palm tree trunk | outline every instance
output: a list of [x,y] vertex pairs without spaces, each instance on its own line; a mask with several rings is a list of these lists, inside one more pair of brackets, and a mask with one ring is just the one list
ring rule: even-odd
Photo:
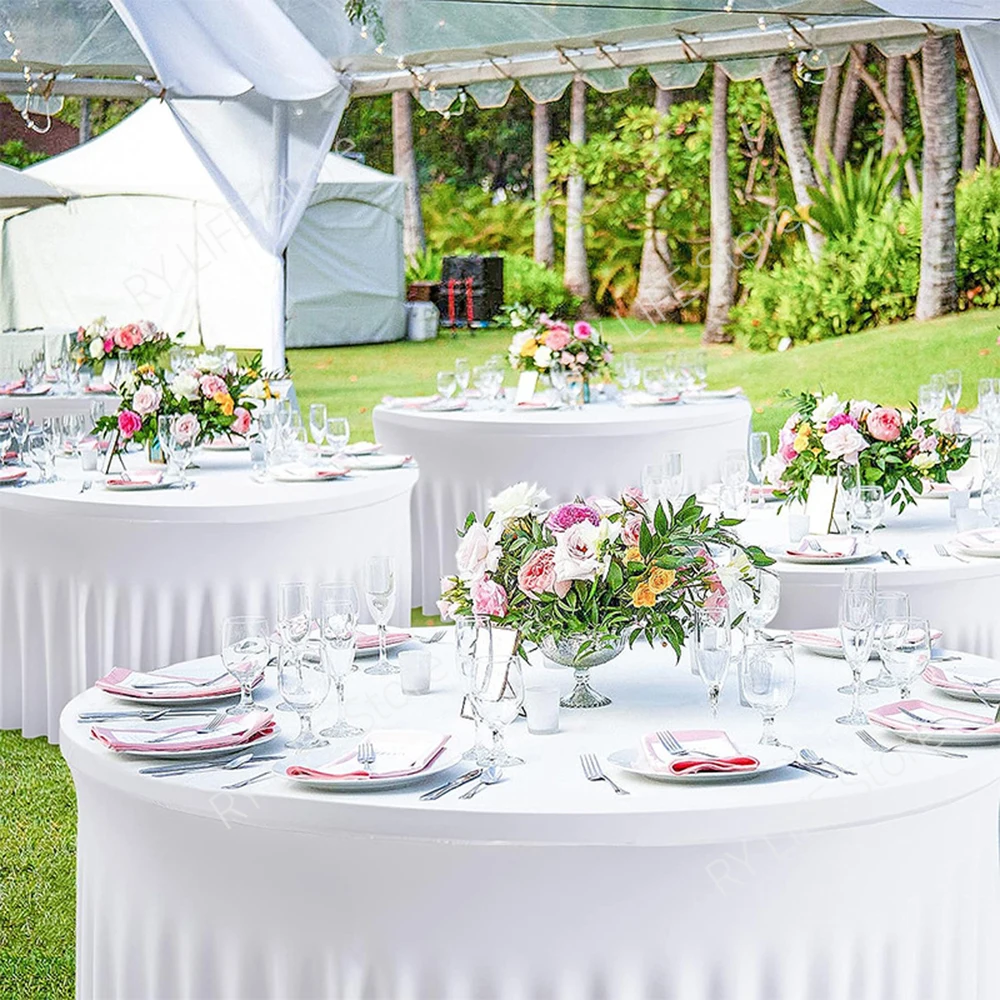
[[[849,59],[847,66],[844,82],[837,113],[833,150],[836,161],[841,167],[844,163],[848,155],[853,129],[854,116],[861,82],[854,59]],[[860,57],[863,64],[867,53],[867,46],[860,46]]]
[[419,181],[414,147],[411,97],[409,91],[395,91],[392,96],[393,172],[404,181],[404,204],[403,239],[404,254],[409,257],[423,251],[426,245],[420,200]]
[[930,37],[924,44],[922,52],[923,78],[923,179],[921,267],[916,313],[917,319],[928,319],[953,311],[957,300],[956,277],[956,241],[955,188],[957,177],[957,98],[955,37]]
[[[763,79],[778,129],[790,173],[797,202],[802,208],[812,203],[807,189],[815,184],[815,179],[808,155],[805,136],[802,124],[798,93],[793,79],[789,60],[779,57],[774,65],[764,73]],[[822,237],[812,227],[806,226],[804,230],[807,243],[814,257],[818,257],[822,246]]]
[[[567,182],[567,203],[564,270],[564,285],[573,294],[583,299],[585,304],[589,301],[591,292],[590,280],[587,262],[583,221],[584,211],[585,183],[581,173],[574,172],[569,175]],[[586,140],[586,85],[582,77],[575,77],[571,91],[569,139],[573,145],[582,146]]]
[[733,339],[726,328],[735,293],[735,269],[733,248],[728,151],[728,133],[727,120],[729,79],[717,62],[713,67],[712,131],[710,153],[711,252],[709,297],[703,339],[705,343],[729,342]]
[[992,167],[996,166],[998,162],[998,153],[991,126],[987,120],[985,150],[984,158],[987,166]]
[[825,171],[833,143],[833,135],[840,84],[841,67],[830,66],[827,70],[820,92],[814,136],[813,155],[820,169]]
[[962,160],[962,172],[974,172],[980,161],[982,142],[982,121],[983,117],[981,100],[971,72],[965,73],[966,89],[966,104],[963,133]]
[[533,253],[535,262],[552,268],[554,262],[554,243],[553,226],[551,210],[546,200],[549,186],[548,171],[548,146],[550,139],[550,116],[548,104],[537,103],[533,104],[533,189],[535,205],[534,214],[534,242]]
[[[897,132],[889,126],[893,117],[899,122],[901,131],[905,107],[906,65],[904,56],[892,56],[886,58],[886,98],[891,114],[886,114],[884,119],[882,156],[886,158],[897,146]],[[901,181],[897,181],[894,192],[897,197],[901,197],[902,189]]]

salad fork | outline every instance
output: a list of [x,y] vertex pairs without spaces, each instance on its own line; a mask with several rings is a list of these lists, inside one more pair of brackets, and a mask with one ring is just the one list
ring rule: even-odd
[[150,683],[137,682],[132,686],[137,689],[148,690],[171,686],[182,685],[192,687],[207,687],[217,683],[227,677],[230,672],[224,671],[211,679],[201,680],[175,679]]
[[167,740],[194,735],[202,735],[210,733],[219,728],[226,718],[226,711],[219,711],[214,718],[203,727],[196,730],[184,730],[165,733],[147,742],[151,744],[163,742]]
[[[898,707],[900,712],[912,719],[933,728],[946,729],[952,729],[956,728],[970,730],[979,729],[991,723],[976,722],[957,716],[942,715],[936,718],[928,718],[900,705]],[[945,725],[945,722],[958,723],[958,727],[951,725]]]
[[669,753],[675,756],[695,756],[715,759],[719,756],[712,753],[701,751],[692,751],[683,747],[670,731],[657,731],[656,735],[660,742]]
[[806,762],[818,766],[826,766],[834,769],[845,775],[856,776],[857,772],[852,771],[830,761],[822,757],[814,751],[808,748],[803,748],[800,752],[801,757]]
[[967,563],[971,561],[967,558],[951,551],[947,547],[944,543],[935,543],[934,548],[938,555],[947,558],[953,558],[961,562]]
[[357,754],[358,763],[365,767],[369,767],[375,762],[376,754],[373,745],[370,741],[364,741],[358,745]]
[[860,728],[855,734],[871,749],[879,753],[901,752],[920,753],[953,758],[967,758],[967,754],[950,751],[935,747],[894,744],[888,746],[878,741],[870,733]]
[[609,777],[604,772],[595,754],[591,753],[585,753],[580,755],[580,760],[585,776],[588,781],[607,781],[618,795],[630,795],[628,791],[622,788]]
[[440,641],[446,633],[446,629],[439,629],[433,633],[428,637],[414,636],[418,641],[424,644],[431,644]]

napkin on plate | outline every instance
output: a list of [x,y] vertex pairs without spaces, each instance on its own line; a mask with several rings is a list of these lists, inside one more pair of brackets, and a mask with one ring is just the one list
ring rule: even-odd
[[334,759],[316,769],[294,764],[285,770],[289,776],[336,780],[361,780],[402,777],[417,774],[429,767],[443,751],[450,738],[450,734],[416,730],[375,730],[368,734],[367,741],[371,743],[376,755],[373,765],[363,766],[357,761],[357,748]]
[[685,749],[693,751],[691,755],[677,756],[670,754],[654,733],[645,734],[641,740],[641,751],[652,770],[677,774],[693,773],[743,772],[757,770],[760,762],[752,756],[740,754],[724,731],[705,730],[679,731],[674,730],[670,732]]
[[148,472],[139,474],[125,478],[109,478],[105,479],[105,485],[114,486],[148,486],[159,485],[163,479],[163,472]]
[[[825,631],[807,631],[793,630],[790,634],[793,641],[803,645],[816,646],[833,649],[842,649],[842,641],[839,635],[835,630]],[[942,630],[932,629],[930,633],[930,638],[932,643],[939,641],[943,634]]]
[[102,394],[110,394],[114,392],[114,388],[110,383],[96,382],[92,382],[86,386],[85,391],[89,393]]
[[25,386],[25,379],[21,379],[9,382],[0,385],[0,394],[8,394],[16,390],[23,389]]
[[323,481],[332,479],[341,478],[347,475],[348,470],[339,466],[315,467],[293,462],[272,469],[272,477],[279,481]]
[[808,535],[801,540],[797,547],[788,549],[787,554],[791,556],[807,556],[811,558],[840,558],[853,555],[857,547],[857,539],[851,536],[837,535]]
[[[369,649],[378,647],[378,638],[377,634],[359,632],[356,633],[356,648],[361,649]],[[387,645],[392,645],[399,644],[410,639],[412,634],[405,632],[387,632],[386,639]]]
[[[922,674],[923,679],[928,683],[943,690],[956,691],[970,694],[976,692],[982,695],[1000,695],[1000,682],[995,681],[989,685],[972,685],[952,671],[930,663],[924,670]],[[966,676],[963,671],[962,676]]]
[[[152,751],[169,753],[238,746],[269,736],[276,727],[272,712],[263,710],[227,717],[219,727],[209,732],[199,734],[198,730],[205,728],[210,720],[204,718],[180,726],[130,723],[119,726],[93,726],[91,736],[116,752],[139,751]],[[151,742],[169,732],[178,733],[176,737]]]
[[96,682],[96,687],[108,693],[133,698],[169,699],[181,701],[185,699],[234,695],[240,693],[240,685],[231,675],[227,675],[213,685],[193,687],[181,684],[152,688],[142,688],[135,685],[152,684],[174,680],[202,681],[209,678],[179,671],[148,673],[134,671],[121,667],[116,667]]
[[344,448],[344,454],[354,457],[373,455],[381,451],[383,446],[379,443],[364,441],[360,441],[349,445]]
[[10,483],[19,481],[26,476],[28,470],[24,469],[13,469],[11,470],[4,470],[0,471],[0,483]]
[[[918,733],[965,732],[1000,733],[1000,723],[995,723],[992,717],[965,712],[961,710],[937,706],[918,699],[911,699],[882,706],[868,712],[869,720],[891,729]],[[925,723],[921,723],[902,712],[903,707],[929,720]],[[930,720],[941,720],[939,725]]]

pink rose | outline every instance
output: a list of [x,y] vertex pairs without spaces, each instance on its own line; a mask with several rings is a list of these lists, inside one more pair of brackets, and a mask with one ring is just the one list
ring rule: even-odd
[[459,543],[456,554],[456,561],[460,576],[463,580],[475,580],[496,569],[502,554],[500,547],[494,543],[488,530],[479,522],[473,522]]
[[114,340],[110,337],[103,340],[103,349],[105,355],[110,354],[113,350],[115,346]]
[[935,435],[931,434],[926,436],[920,443],[920,451],[927,453],[934,452],[937,450],[938,440]]
[[588,360],[588,356],[585,351],[581,351],[577,353],[576,358],[577,363],[581,365],[585,365]]
[[141,333],[136,326],[131,324],[115,329],[112,333],[113,340],[118,347],[127,351],[132,349],[140,344],[142,339]]
[[154,323],[148,320],[140,320],[135,326],[139,333],[141,338],[140,342],[145,342],[158,339],[160,335],[158,329]]
[[237,434],[245,436],[249,432],[251,425],[251,416],[248,410],[242,407],[236,407],[234,411],[234,421],[232,427],[232,431]]
[[192,413],[186,413],[177,417],[173,425],[173,434],[181,444],[188,444],[193,442],[197,436],[200,430],[200,423],[197,417]]
[[546,339],[545,344],[553,351],[561,351],[565,349],[571,341],[568,330],[555,328],[550,330]]
[[839,427],[846,425],[852,426],[856,431],[859,425],[855,418],[846,413],[839,413],[831,417],[826,426],[828,432],[835,430]]
[[779,454],[786,463],[790,463],[792,461],[798,456],[798,452],[794,448],[791,443],[785,443],[779,449]]
[[205,397],[210,399],[217,394],[228,394],[228,388],[225,382],[219,375],[207,374],[202,376],[199,383],[202,393]]
[[136,413],[130,410],[122,410],[118,415],[118,427],[121,434],[127,439],[132,438],[135,433],[139,431],[142,426],[142,418]]
[[623,491],[622,498],[623,506],[632,510],[638,509],[641,505],[645,503],[647,498],[644,495],[641,487],[628,487]]
[[[555,548],[548,548],[535,552],[519,570],[517,576],[518,586],[526,594],[533,599],[537,599],[537,595],[554,591],[556,586],[555,575]],[[567,589],[571,584],[565,584]]]
[[78,343],[83,342],[86,338],[86,333],[84,327],[79,327],[77,334],[76,339]]
[[640,529],[644,519],[639,515],[632,515],[625,521],[622,533],[622,540],[627,547],[639,547]]
[[902,418],[900,412],[893,408],[876,407],[868,415],[866,421],[867,430],[876,440],[886,442],[894,442],[900,437],[902,426]]
[[562,532],[583,521],[588,521],[596,526],[600,524],[600,514],[587,505],[571,503],[562,505],[551,512],[548,516],[546,522],[547,527],[554,532]]
[[579,340],[590,340],[594,332],[592,326],[588,323],[584,321],[579,321],[574,326],[574,336]]
[[571,366],[574,361],[574,357],[571,353],[567,351],[563,351],[560,357],[561,362],[563,366]]
[[152,385],[142,384],[133,397],[133,406],[136,412],[141,415],[146,415],[154,412],[159,408],[162,394],[160,388]]
[[441,597],[436,603],[442,620],[447,621],[453,620],[455,612],[455,605],[451,602]]
[[492,580],[487,576],[483,576],[474,585],[472,591],[473,609],[475,613],[495,617],[503,617],[507,612],[507,594],[502,585]]

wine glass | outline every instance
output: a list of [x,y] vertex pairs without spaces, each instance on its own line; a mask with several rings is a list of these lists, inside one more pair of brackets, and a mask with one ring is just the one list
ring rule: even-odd
[[764,481],[764,467],[771,455],[771,439],[768,432],[754,432],[750,434],[749,449],[750,463],[757,486],[756,501],[758,506],[763,506],[765,502],[765,494],[762,488]]
[[471,699],[478,714],[492,734],[492,743],[485,760],[490,766],[507,767],[525,763],[522,759],[511,755],[506,751],[503,740],[503,731],[516,717],[523,703],[524,695],[524,683],[519,659],[515,657],[496,659],[488,656],[476,658],[472,678]]
[[327,408],[325,404],[314,404],[310,404],[309,415],[309,424],[313,440],[317,446],[321,448],[324,443],[327,432]]
[[740,450],[729,450],[724,457],[722,467],[722,482],[724,486],[734,487],[744,484],[749,479],[749,466],[747,452]]
[[350,428],[348,418],[334,417],[326,420],[326,438],[329,446],[335,456],[341,455],[346,447],[350,437]]
[[962,371],[957,369],[951,369],[945,372],[945,391],[947,400],[952,410],[957,411],[962,392]]
[[75,456],[79,454],[80,446],[85,434],[85,417],[80,411],[63,414],[61,421],[62,433],[70,449],[71,454]]
[[990,520],[993,527],[1000,527],[1000,478],[993,476],[984,482],[981,493],[981,506],[982,510]]
[[657,396],[661,396],[665,392],[666,386],[666,370],[661,366],[650,366],[643,369],[642,374],[642,378],[646,391],[652,395]]
[[849,713],[836,719],[837,723],[856,727],[867,724],[867,716],[860,706],[861,688],[861,672],[870,657],[875,631],[875,589],[844,589],[840,595],[839,628],[844,656],[851,668],[853,680],[852,693],[852,706]]
[[345,680],[347,675],[355,670],[354,659],[360,606],[356,587],[351,583],[331,583],[321,585],[319,592],[319,612],[318,619],[323,662],[334,683],[338,704],[337,718],[334,724],[322,730],[320,735],[336,738],[359,736],[365,731],[347,722],[345,711]]
[[621,373],[620,377],[621,387],[625,392],[634,392],[638,389],[642,376],[638,354],[629,352],[624,354],[621,361]]
[[168,450],[179,474],[179,482],[183,485],[187,485],[186,470],[191,460],[195,444],[196,434],[187,425],[182,416],[176,416],[171,419],[168,439],[169,443]]
[[31,429],[30,415],[27,407],[16,407],[13,411],[11,426],[13,437],[17,447],[19,464],[25,464],[27,443]]
[[744,699],[750,707],[755,709],[762,715],[762,733],[758,743],[770,746],[783,746],[774,734],[774,716],[789,704],[795,689],[795,665],[793,647],[791,641],[776,639],[771,641],[749,643],[745,649],[740,668],[740,684]]
[[171,429],[174,417],[167,415],[162,415],[157,417],[157,438],[160,450],[162,453],[166,463],[168,473],[176,468],[175,459],[171,449]]
[[[292,660],[296,663],[302,659],[305,648],[312,626],[310,589],[307,584],[299,582],[281,583],[278,593],[278,628],[282,649],[287,649]],[[277,710],[293,711],[294,706],[286,700],[278,704]]]
[[684,483],[683,458],[681,452],[667,452],[663,458],[663,491],[665,496],[676,509],[684,495]]
[[861,484],[860,479],[860,466],[856,463],[842,462],[837,465],[838,494],[845,514],[846,524],[846,534],[852,534],[854,526],[854,516]]
[[454,615],[456,654],[456,661],[460,674],[464,681],[465,699],[472,713],[475,732],[475,744],[463,754],[463,758],[482,765],[487,761],[489,750],[482,738],[482,722],[472,697],[472,687],[476,660],[477,640],[479,635],[480,621],[473,615]]
[[870,687],[876,689],[893,687],[896,683],[889,671],[882,641],[882,636],[885,622],[891,619],[909,618],[910,613],[909,598],[905,592],[879,590],[876,594],[875,630],[874,647],[880,661],[881,667],[877,676],[867,682]]
[[329,741],[316,735],[312,728],[312,713],[328,696],[331,684],[331,678],[322,662],[293,655],[291,650],[283,649],[279,655],[278,678],[278,688],[285,702],[295,710],[300,720],[300,733],[296,738],[287,742],[285,747],[295,750],[316,748],[329,745]]
[[746,610],[746,619],[753,630],[752,638],[755,643],[762,640],[761,632],[774,618],[779,608],[781,583],[779,576],[762,568],[755,568],[750,575],[749,588],[753,596]]
[[444,399],[451,399],[455,394],[458,388],[455,370],[450,371],[439,371],[436,378],[437,390],[438,394]]
[[650,506],[651,511],[655,511],[656,505],[661,502],[666,501],[668,497],[667,484],[668,478],[665,463],[649,463],[643,466],[641,477],[641,485],[642,491]]
[[935,416],[939,415],[944,407],[947,394],[947,380],[945,375],[940,373],[931,375],[928,383],[932,394],[932,403]]
[[714,718],[718,716],[718,702],[729,668],[732,646],[730,610],[727,602],[695,609],[693,657],[697,671],[708,689],[709,704]]
[[854,521],[864,532],[864,542],[870,546],[872,532],[881,522],[885,508],[883,487],[874,485],[861,486],[858,491],[857,500],[854,510]]
[[270,645],[269,628],[267,618],[251,616],[231,616],[223,620],[221,657],[225,669],[240,683],[241,695],[239,703],[229,708],[226,712],[231,715],[240,715],[259,708],[253,699],[253,685],[265,668],[269,655]]
[[471,371],[470,364],[467,358],[461,357],[455,359],[454,367],[456,384],[459,395],[464,396],[468,389],[470,381]]
[[373,556],[367,560],[365,572],[365,593],[368,609],[378,628],[379,655],[377,662],[367,667],[364,673],[378,675],[386,675],[398,673],[398,666],[389,662],[386,649],[387,625],[394,611],[396,595],[394,558],[388,556]]
[[881,642],[887,668],[894,681],[899,685],[901,701],[910,698],[910,686],[913,680],[921,674],[931,660],[931,649],[930,628],[927,620],[913,617],[888,618],[883,624]]

